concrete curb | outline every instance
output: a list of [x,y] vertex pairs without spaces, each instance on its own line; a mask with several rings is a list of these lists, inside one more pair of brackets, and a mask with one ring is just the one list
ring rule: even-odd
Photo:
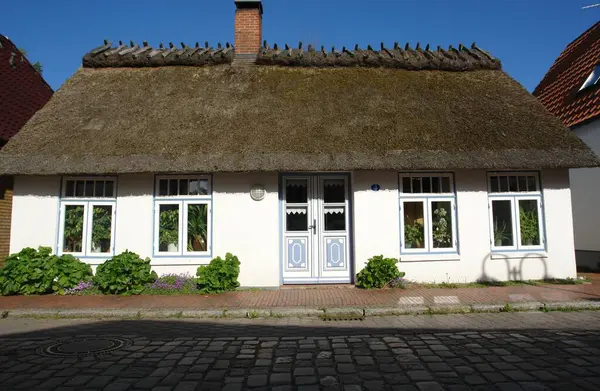
[[236,308],[219,310],[211,309],[204,310],[182,309],[146,309],[142,308],[128,309],[0,309],[0,318],[91,318],[132,319],[163,319],[178,318],[201,319],[234,318],[257,318],[320,317],[334,319],[406,315],[419,315],[479,313],[493,313],[517,311],[567,311],[600,310],[600,301],[570,301],[568,302],[523,302],[499,304],[443,305],[424,306],[418,305],[407,305],[395,307],[369,307],[365,308],[353,307],[318,308],[298,307],[286,307],[267,309],[240,309]]

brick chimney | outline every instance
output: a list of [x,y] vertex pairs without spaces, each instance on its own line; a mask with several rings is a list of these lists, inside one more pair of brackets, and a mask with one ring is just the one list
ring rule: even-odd
[[262,35],[262,17],[263,9],[261,0],[234,0],[236,5],[235,22],[235,41],[234,45],[236,58],[240,58],[255,59],[259,52],[261,47]]

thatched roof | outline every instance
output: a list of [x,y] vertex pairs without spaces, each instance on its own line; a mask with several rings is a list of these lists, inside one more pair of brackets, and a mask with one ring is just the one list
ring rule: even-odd
[[381,67],[236,66],[222,64],[203,67],[191,66],[120,68],[84,68],[79,70],[0,152],[0,174],[82,174],[139,172],[316,171],[379,169],[404,170],[429,169],[439,170],[480,168],[493,169],[527,169],[592,166],[598,165],[598,159],[576,136],[572,134],[520,85],[495,66],[466,72],[430,70],[419,71]]

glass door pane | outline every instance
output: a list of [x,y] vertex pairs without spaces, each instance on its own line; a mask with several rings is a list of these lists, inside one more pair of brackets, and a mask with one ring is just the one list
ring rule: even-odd
[[108,253],[111,251],[112,219],[112,205],[93,205],[92,225],[91,246],[91,253]]
[[346,221],[345,206],[334,207],[330,206],[324,206],[324,231],[346,231]]
[[403,209],[402,209],[404,220],[404,247],[407,249],[425,248],[424,231],[424,206],[423,202],[403,202]]
[[514,246],[512,212],[512,202],[509,200],[492,200],[492,207],[493,228],[494,246],[497,247],[509,247]]
[[520,244],[524,246],[540,246],[540,239],[538,207],[538,200],[518,200],[519,210]]
[[449,201],[431,201],[431,214],[430,218],[431,220],[433,247],[436,248],[452,248],[454,243],[452,229],[452,203]]
[[308,220],[307,207],[286,207],[286,231],[308,231]]

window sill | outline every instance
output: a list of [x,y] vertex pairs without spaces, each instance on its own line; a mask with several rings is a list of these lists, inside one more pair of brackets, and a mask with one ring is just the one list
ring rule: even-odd
[[491,253],[491,260],[500,259],[514,259],[537,258],[547,258],[548,256],[547,252],[542,250],[533,250],[529,251],[525,251],[505,252],[500,251]]
[[400,254],[400,262],[424,262],[447,261],[460,261],[460,255],[457,253],[438,253],[440,254],[432,253],[427,253],[423,254]]
[[187,265],[207,265],[213,257],[207,253],[207,255],[197,256],[152,256],[150,264],[152,266],[164,266]]

